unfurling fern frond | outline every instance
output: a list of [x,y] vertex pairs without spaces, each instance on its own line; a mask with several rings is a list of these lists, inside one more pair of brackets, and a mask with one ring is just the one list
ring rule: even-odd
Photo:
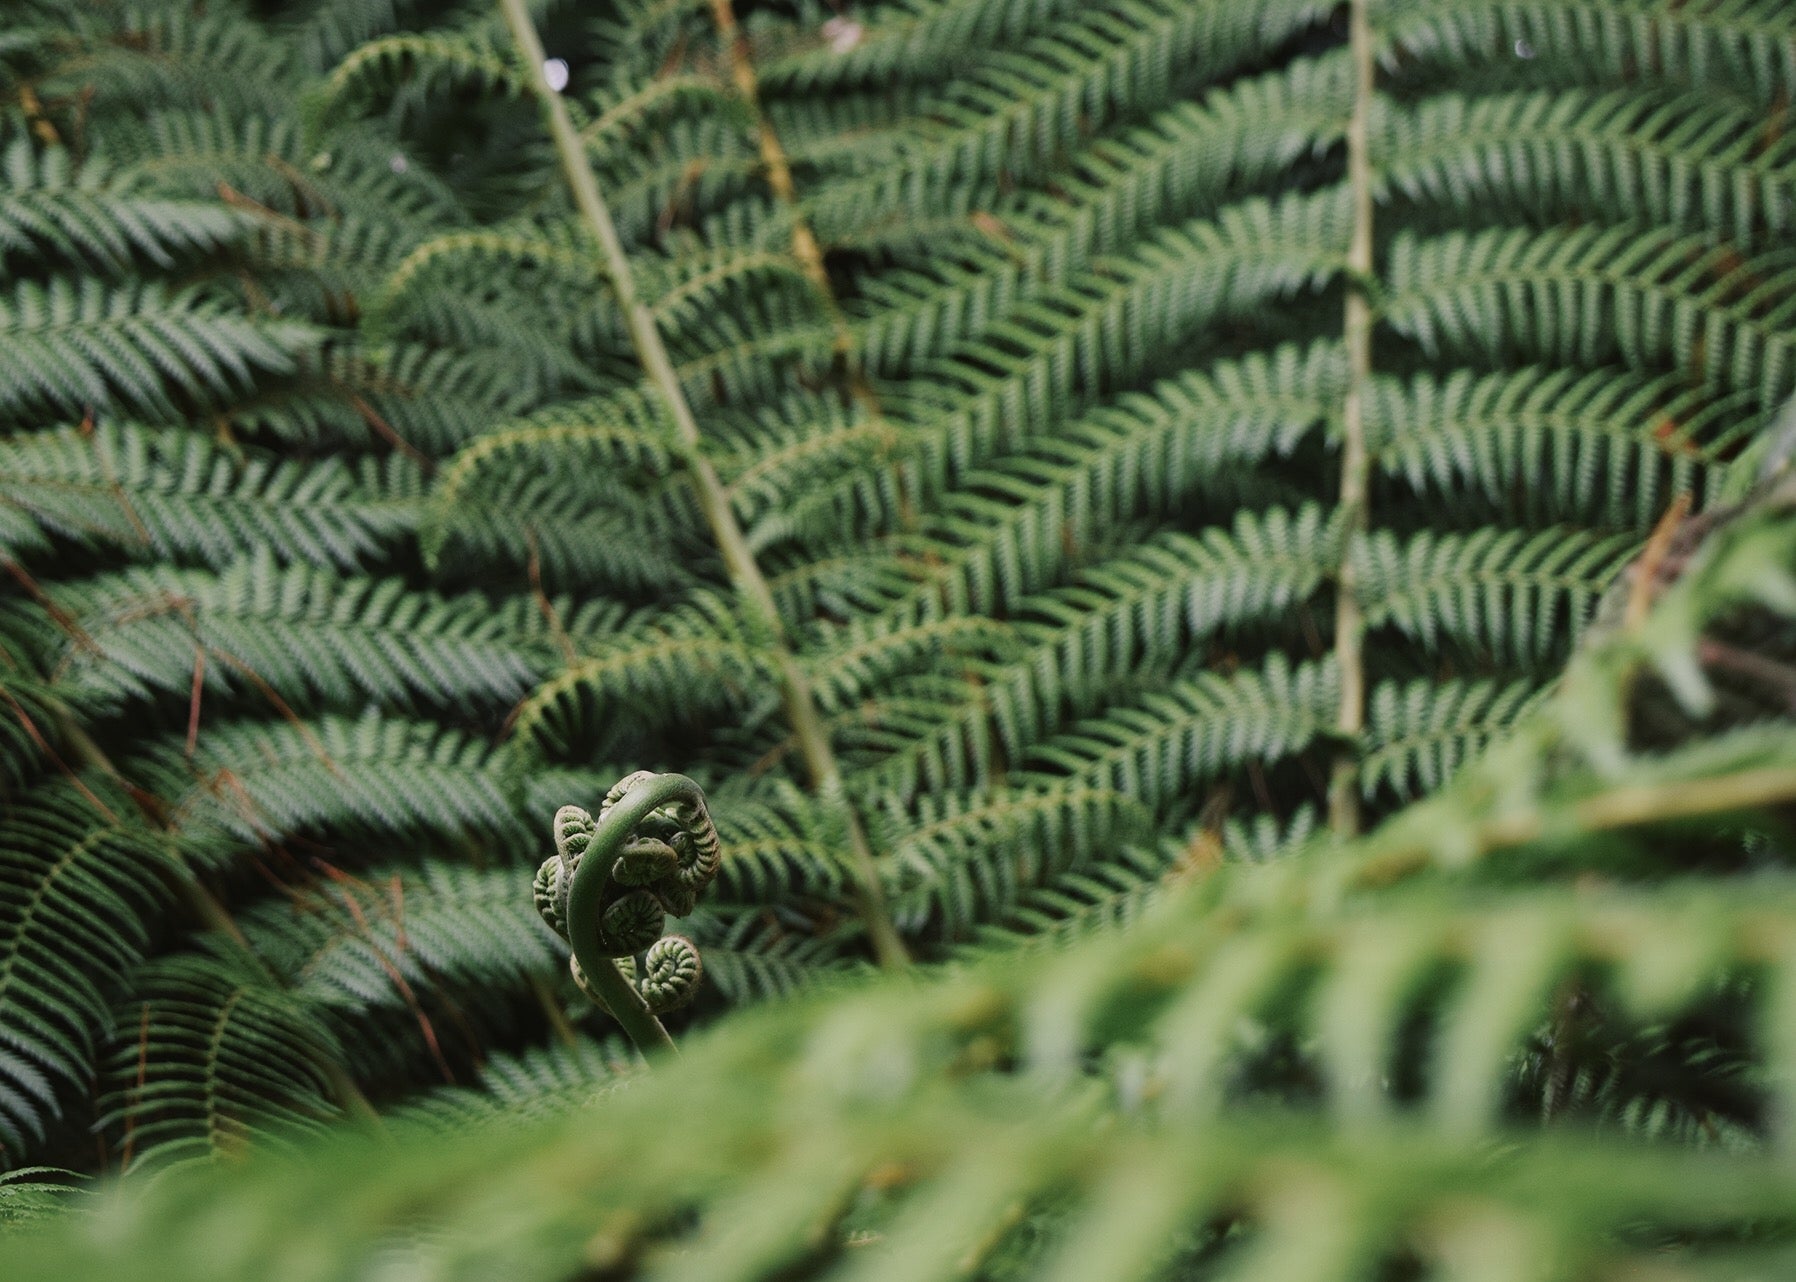
[[696,945],[682,936],[664,936],[665,915],[688,916],[719,871],[721,849],[701,791],[686,777],[639,771],[619,781],[605,796],[597,820],[578,806],[562,806],[554,820],[555,855],[540,866],[532,890],[542,918],[574,949],[570,967],[580,988],[598,1005],[619,1020],[640,1050],[671,1044],[654,1017],[692,1000],[703,974]]

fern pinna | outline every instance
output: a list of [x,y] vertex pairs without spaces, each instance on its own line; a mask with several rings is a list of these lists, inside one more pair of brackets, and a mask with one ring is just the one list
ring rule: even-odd
[[[649,376],[542,116],[542,88],[496,11],[306,1],[287,5],[25,6],[5,45],[0,321],[14,357],[0,380],[7,881],[0,893],[0,1144],[5,1161],[95,1169],[162,1161],[384,1109],[547,1055],[576,1080],[608,1080],[614,1058],[524,891],[553,814],[641,768],[691,775],[707,791],[726,853],[712,897],[683,920],[708,976],[694,1019],[871,959],[882,924],[923,960],[1136,916],[1162,885],[1218,863],[1272,861],[1322,828],[1364,829],[1506,736],[1557,677],[1600,598],[1672,505],[1701,511],[1758,467],[1766,424],[1796,384],[1790,349],[1796,154],[1778,122],[1796,83],[1790,15],[1774,0],[1009,3],[961,0],[834,10],[713,3],[538,7],[547,51],[571,69],[563,103],[698,438],[680,434],[664,381]],[[1266,1064],[1302,1061],[1300,1035],[1268,1027]],[[741,542],[720,543],[707,470]],[[1546,1093],[1596,1067],[1560,1064]]]

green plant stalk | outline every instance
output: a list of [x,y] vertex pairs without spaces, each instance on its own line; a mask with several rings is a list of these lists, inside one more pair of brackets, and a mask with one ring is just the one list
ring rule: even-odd
[[[1538,841],[1557,833],[1587,834],[1759,809],[1796,800],[1796,768],[1771,765],[1708,778],[1616,787],[1570,802],[1556,822],[1542,809],[1490,819],[1478,825],[1465,842],[1465,855],[1474,858]],[[1359,888],[1383,885],[1422,872],[1435,865],[1436,847],[1424,841],[1402,838],[1388,845],[1370,837],[1375,853],[1347,870],[1346,885]]]
[[543,108],[563,172],[581,215],[598,242],[617,303],[644,371],[666,405],[703,511],[733,583],[771,634],[784,707],[815,792],[840,810],[849,839],[859,912],[881,966],[905,965],[909,957],[887,910],[872,848],[857,814],[843,796],[840,771],[803,669],[786,642],[772,594],[732,510],[726,488],[702,448],[702,436],[649,308],[637,294],[631,269],[579,135],[560,96],[548,87],[544,74],[545,52],[524,0],[498,0],[528,77]]
[[1358,790],[1359,740],[1364,730],[1366,697],[1363,646],[1365,626],[1355,554],[1366,528],[1370,458],[1365,431],[1365,396],[1371,373],[1371,309],[1367,291],[1373,268],[1373,206],[1369,151],[1369,120],[1375,97],[1375,66],[1367,0],[1352,0],[1350,11],[1350,49],[1355,72],[1355,95],[1347,132],[1347,178],[1353,206],[1353,225],[1347,260],[1348,279],[1344,321],[1348,381],[1342,408],[1341,555],[1337,576],[1335,647],[1341,688],[1336,728],[1343,742],[1331,774],[1329,790],[1329,824],[1337,838],[1357,835],[1361,824]]

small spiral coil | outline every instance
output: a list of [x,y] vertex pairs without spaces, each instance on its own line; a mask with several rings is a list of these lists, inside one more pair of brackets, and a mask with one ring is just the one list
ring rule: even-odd
[[644,950],[661,937],[664,927],[665,911],[657,898],[647,891],[632,891],[618,897],[605,908],[600,918],[600,943],[614,957],[626,956]]
[[633,982],[652,1012],[658,1014],[676,1009],[692,1000],[702,980],[703,966],[698,949],[687,937],[671,934],[660,939],[646,951],[643,961],[642,974]]
[[[720,845],[702,796],[690,780],[640,770],[619,781],[605,794],[597,818],[573,804],[557,810],[552,827],[556,855],[539,866],[532,884],[533,899],[544,920],[564,939],[580,937],[590,966],[602,955],[639,993],[652,1014],[672,1010],[692,1000],[704,971],[695,943],[682,936],[662,936],[669,913],[679,918],[694,911],[700,892],[716,877],[720,862]],[[569,932],[569,905],[575,880],[586,860],[595,861],[590,873],[580,876],[582,904],[597,905],[597,923],[581,932]],[[599,1006],[609,1009],[576,955],[570,969],[580,989]],[[626,832],[611,811],[631,798],[633,827]],[[602,876],[595,895],[588,876]],[[635,958],[642,956],[640,978]]]

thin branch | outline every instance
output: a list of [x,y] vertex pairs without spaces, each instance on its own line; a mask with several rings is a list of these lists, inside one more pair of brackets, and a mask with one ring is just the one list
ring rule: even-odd
[[[830,282],[821,247],[802,211],[791,174],[790,165],[779,136],[762,108],[758,80],[747,39],[739,30],[731,0],[710,0],[710,10],[720,38],[727,48],[734,86],[753,119],[756,142],[768,186],[791,220],[791,252],[828,312],[834,352],[842,365],[852,397],[887,442],[895,441],[895,432],[885,418],[877,398],[856,353],[853,334]],[[915,519],[907,496],[903,499],[905,524],[913,524]]]
[[[1562,810],[1541,808],[1489,820],[1455,839],[1464,854],[1476,857],[1538,841],[1552,833],[1594,833],[1764,808],[1796,800],[1796,767],[1769,766],[1700,779],[1617,786],[1570,803]],[[1381,885],[1422,871],[1435,862],[1435,848],[1425,841],[1412,840],[1387,847],[1350,870],[1349,883],[1360,887]]]
[[[703,449],[702,435],[651,312],[638,295],[629,261],[600,191],[585,148],[560,95],[549,88],[544,75],[545,54],[525,0],[499,0],[524,66],[523,70],[543,107],[558,156],[578,209],[599,246],[616,301],[646,375],[660,395],[671,420],[700,504],[733,584],[770,636],[785,709],[815,791],[840,812],[849,837],[860,914],[881,965],[900,966],[909,959],[886,908],[872,849],[859,818],[843,796],[840,771],[805,674],[787,642],[772,594],[730,505],[728,492]],[[602,984],[601,975],[588,971],[589,979]]]
[[1338,571],[1335,649],[1342,691],[1335,727],[1344,741],[1332,773],[1329,792],[1330,828],[1339,838],[1356,835],[1361,823],[1358,790],[1359,739],[1364,729],[1366,700],[1363,649],[1365,624],[1355,555],[1367,525],[1367,500],[1370,464],[1365,425],[1365,397],[1371,373],[1371,308],[1367,292],[1373,269],[1373,206],[1369,151],[1369,122],[1375,95],[1375,66],[1367,0],[1352,0],[1350,11],[1350,45],[1356,80],[1353,108],[1347,132],[1347,178],[1353,206],[1353,227],[1347,262],[1348,277],[1344,320],[1348,378],[1341,419],[1342,451],[1340,505],[1342,520],[1341,558]]

